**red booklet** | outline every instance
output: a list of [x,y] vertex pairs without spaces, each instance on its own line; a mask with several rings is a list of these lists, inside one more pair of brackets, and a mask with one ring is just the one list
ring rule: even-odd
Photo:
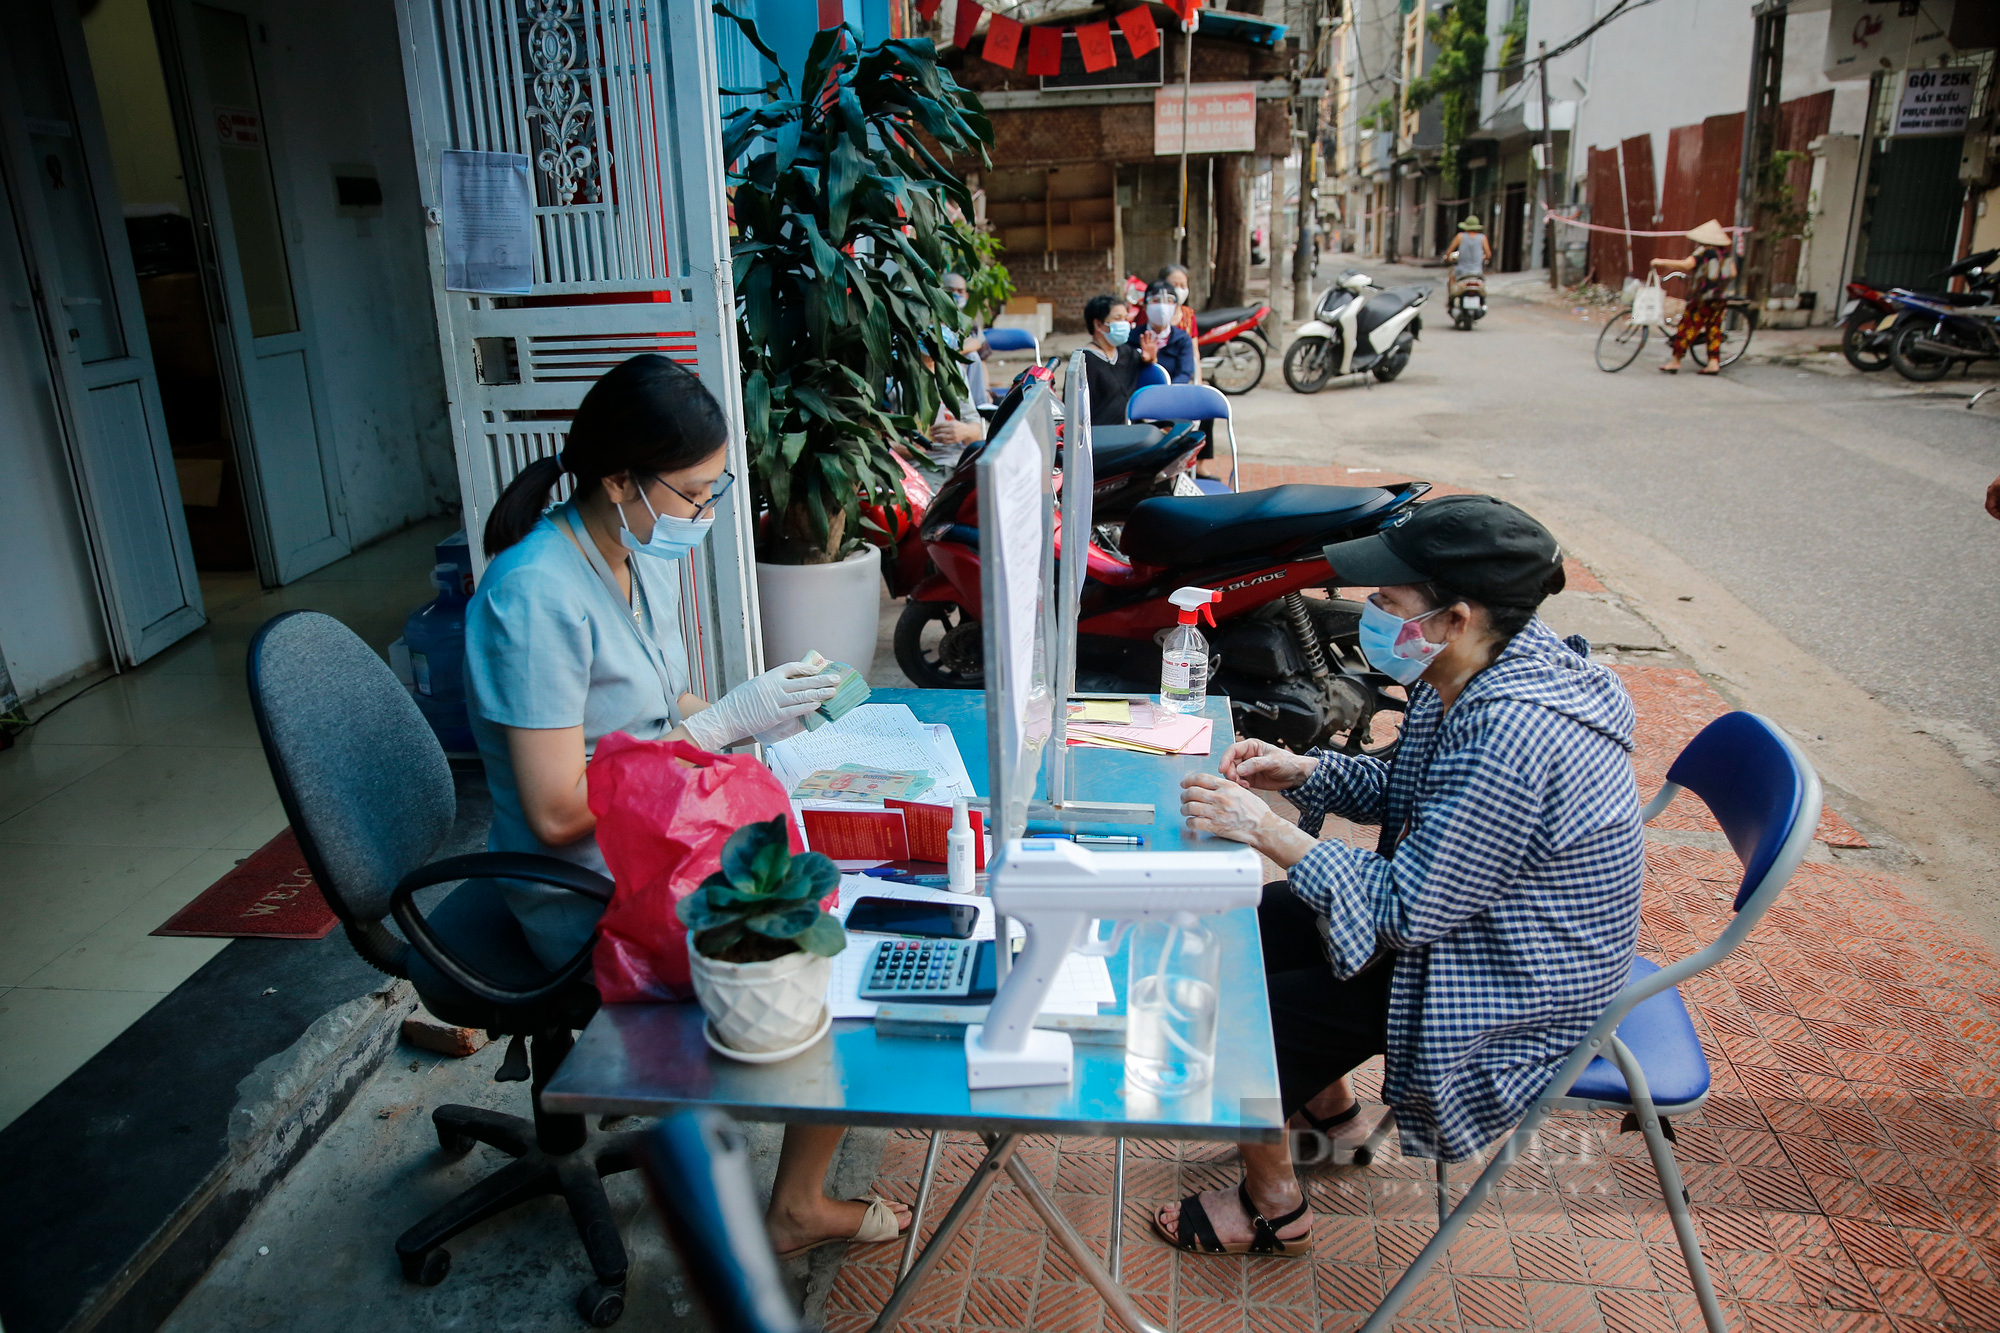
[[832,810],[807,808],[802,814],[805,836],[811,848],[835,860],[902,861],[911,858],[910,841],[903,812],[898,810]]
[[[948,837],[952,816],[952,806],[892,799],[883,802],[891,810],[900,811],[905,819],[910,851],[909,858],[913,860],[944,863],[948,860]],[[975,870],[985,870],[984,812],[971,809],[969,819],[973,835]]]

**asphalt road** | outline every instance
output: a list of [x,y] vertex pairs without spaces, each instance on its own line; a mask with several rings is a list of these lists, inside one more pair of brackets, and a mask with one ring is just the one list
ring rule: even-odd
[[1345,379],[1308,398],[1287,390],[1274,360],[1263,386],[1237,403],[1243,454],[1272,461],[1371,463],[1532,499],[1536,494],[1593,511],[1664,546],[1748,605],[1790,641],[1953,748],[1991,781],[2000,743],[2000,525],[1982,511],[1984,490],[2000,471],[2000,401],[1965,410],[1970,388],[1955,379],[1924,389],[1894,375],[1743,362],[1718,378],[1660,375],[1654,346],[1619,375],[1597,370],[1591,348],[1602,319],[1502,296],[1474,332],[1460,333],[1444,321],[1442,272],[1375,269],[1377,281],[1436,281],[1432,316],[1407,371],[1392,385]]

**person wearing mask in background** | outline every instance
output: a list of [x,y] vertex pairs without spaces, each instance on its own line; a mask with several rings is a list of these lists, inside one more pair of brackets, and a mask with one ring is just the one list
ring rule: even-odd
[[[510,482],[495,504],[482,535],[489,563],[466,614],[467,709],[492,793],[491,851],[533,851],[607,873],[587,798],[586,768],[597,741],[618,730],[641,739],[686,739],[711,752],[750,738],[774,740],[801,730],[800,718],[834,694],[835,679],[795,661],[775,667],[709,703],[689,691],[690,663],[680,627],[679,562],[707,539],[716,505],[736,480],[724,467],[729,429],[721,407],[693,373],[664,356],[644,353],[606,371],[583,398],[561,454],[532,462]],[[824,1194],[825,1176],[844,1132],[839,1126],[793,1125],[786,1132],[767,1222],[775,1249],[787,1256],[835,1239],[871,1243],[896,1239],[910,1212],[878,1200],[840,1201]],[[502,881],[507,901],[539,960],[558,967],[590,944],[602,906],[552,887]],[[573,497],[549,509],[553,491],[567,476]]]
[[1178,324],[1177,319],[1183,308],[1176,288],[1165,282],[1157,282],[1147,290],[1144,310],[1145,318],[1144,331],[1157,339],[1156,361],[1168,374],[1173,384],[1201,383],[1199,359],[1192,336]]
[[[1259,921],[1283,1110],[1298,1127],[1330,1138],[1337,1160],[1368,1135],[1347,1074],[1375,1054],[1385,1055],[1384,1100],[1395,1107],[1404,1155],[1462,1162],[1514,1127],[1632,971],[1646,848],[1632,763],[1635,708],[1617,674],[1590,660],[1585,640],[1559,638],[1535,613],[1565,582],[1562,551],[1549,531],[1520,509],[1488,495],[1449,496],[1408,510],[1375,534],[1324,548],[1341,585],[1377,587],[1364,606],[1359,641],[1368,663],[1409,690],[1401,744],[1389,761],[1315,750],[1296,755],[1256,739],[1233,743],[1214,774],[1192,773],[1181,781],[1188,828],[1251,845],[1288,872],[1266,888]],[[1155,1227],[1167,1242],[1194,1253],[1300,1254],[1310,1247],[1310,1216],[1284,1144],[1243,1144],[1244,1185],[1194,1194],[1156,1213]],[[1318,839],[1326,813],[1383,830],[1373,851]],[[1257,793],[1282,791],[1300,816],[1294,827]]]
[[[947,406],[941,405],[938,419],[930,430],[931,441],[941,445],[965,445],[985,438],[985,423],[977,414],[977,408],[990,400],[984,362],[990,354],[981,329],[975,324],[973,330],[964,336],[958,347],[968,390],[963,417],[959,417]],[[968,284],[962,275],[947,272],[942,279],[943,289],[960,310],[966,309],[969,297]],[[958,335],[946,333],[948,342]]]
[[1171,264],[1161,268],[1156,281],[1173,287],[1179,307],[1174,322],[1192,339],[1199,337],[1194,314],[1189,304],[1190,294],[1190,281],[1187,268],[1177,264]]
[[1091,341],[1084,346],[1086,381],[1090,398],[1090,415],[1093,426],[1125,424],[1126,405],[1134,389],[1139,368],[1154,361],[1159,341],[1148,334],[1134,338],[1129,306],[1113,295],[1103,294],[1092,297],[1084,307],[1084,318]]

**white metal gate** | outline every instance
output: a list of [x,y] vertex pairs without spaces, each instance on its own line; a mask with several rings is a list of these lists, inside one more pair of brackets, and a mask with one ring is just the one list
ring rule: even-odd
[[[436,301],[467,531],[473,547],[501,487],[528,462],[561,449],[569,417],[594,379],[631,354],[659,351],[696,371],[722,404],[732,424],[729,467],[746,477],[713,35],[707,6],[600,0],[400,0],[398,8]],[[441,153],[450,149],[524,154],[533,160],[535,245],[533,293],[516,298],[446,291],[441,230]],[[761,668],[748,485],[738,485],[718,508],[716,529],[695,560],[683,562],[684,622],[696,692],[710,698]]]

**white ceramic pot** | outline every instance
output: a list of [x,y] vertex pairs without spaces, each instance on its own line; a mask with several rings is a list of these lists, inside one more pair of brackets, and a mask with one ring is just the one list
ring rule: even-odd
[[764,962],[728,963],[703,956],[690,942],[691,973],[697,996],[717,1035],[730,1048],[752,1053],[782,1050],[806,1040],[823,1022],[830,971],[830,959],[802,951]]
[[878,548],[868,546],[841,562],[812,565],[777,565],[758,562],[757,573],[765,660],[768,666],[801,659],[808,650],[816,650],[830,660],[847,663],[866,674],[870,671],[877,643],[880,615],[881,557]]

